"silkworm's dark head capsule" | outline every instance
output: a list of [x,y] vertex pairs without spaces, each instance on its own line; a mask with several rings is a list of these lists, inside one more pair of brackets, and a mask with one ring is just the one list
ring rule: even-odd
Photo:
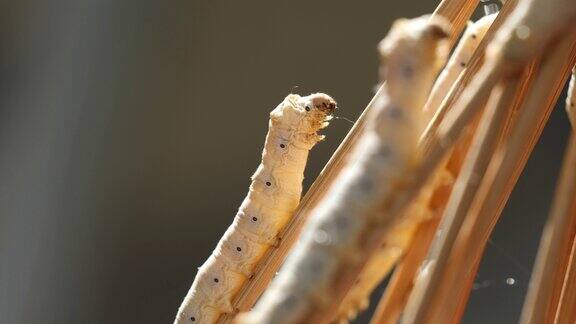
[[316,93],[308,96],[302,97],[299,100],[300,105],[303,107],[306,112],[313,112],[311,113],[318,112],[327,115],[331,115],[333,111],[338,107],[334,99],[328,95],[323,93]]
[[325,94],[321,93],[318,93],[308,96],[311,97],[312,104],[315,108],[325,112],[328,114],[330,114],[335,110],[337,106],[335,101],[329,96]]

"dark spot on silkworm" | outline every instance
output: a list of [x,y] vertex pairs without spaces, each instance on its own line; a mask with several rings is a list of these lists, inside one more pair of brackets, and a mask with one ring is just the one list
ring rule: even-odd
[[460,62],[460,66],[463,67],[467,66],[466,65],[466,63],[464,62]]
[[313,260],[310,266],[312,271],[314,272],[318,272],[321,268],[322,265],[320,261],[318,260]]
[[248,279],[253,279],[255,276],[254,272],[253,274],[252,272],[248,277]]
[[241,247],[236,247],[236,249],[238,252],[242,251]]
[[380,157],[385,159],[389,158],[392,153],[390,146],[386,145],[382,147],[381,148],[378,152]]
[[281,237],[277,237],[276,236],[275,241],[272,246],[272,247],[277,248],[280,246],[282,238]]
[[252,221],[254,221],[254,222],[258,220],[258,218],[256,217],[252,217]]
[[474,40],[475,38],[476,40],[477,36],[476,34],[472,34],[471,36]]
[[574,102],[570,102],[570,107],[574,107]]
[[214,278],[213,281],[217,283],[219,282],[219,279],[218,278]]
[[340,230],[343,230],[347,228],[349,224],[349,222],[348,218],[341,216],[343,217],[338,217],[335,219],[335,223],[336,227]]
[[360,188],[363,192],[368,192],[373,190],[374,184],[373,180],[369,178],[364,176],[365,177],[361,177],[359,184]]
[[309,105],[306,105],[305,108],[306,111],[310,111],[310,109],[311,109]]
[[413,70],[412,66],[405,64],[407,65],[402,65],[401,70],[402,75],[406,78],[410,78],[412,77],[414,73],[414,68]]
[[195,317],[191,317],[190,319],[193,323],[194,321],[195,323],[196,319]]
[[400,107],[394,106],[390,106],[387,111],[388,115],[391,119],[398,120],[402,118],[403,116],[403,112]]
[[290,308],[294,306],[296,301],[296,297],[293,295],[288,295],[284,300],[284,305],[288,308]]
[[280,144],[281,149],[282,148],[283,148],[287,147],[283,144]]
[[271,186],[271,182],[266,182],[266,184],[265,182],[266,186]]

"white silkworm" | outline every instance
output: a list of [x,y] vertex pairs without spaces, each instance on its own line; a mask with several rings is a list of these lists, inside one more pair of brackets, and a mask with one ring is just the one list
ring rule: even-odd
[[277,242],[279,232],[290,219],[299,202],[301,196],[303,175],[309,150],[325,136],[316,133],[327,125],[336,104],[332,98],[322,92],[304,97],[292,94],[287,96],[270,114],[269,128],[262,156],[262,161],[253,176],[248,195],[243,202],[232,224],[225,233],[212,254],[198,270],[196,277],[177,314],[175,323],[214,323],[221,314],[233,312],[232,299],[244,283],[251,278],[255,266],[265,252]]
[[443,19],[426,17],[396,21],[389,34],[379,46],[381,56],[386,63],[386,68],[381,68],[381,74],[387,81],[385,92],[376,100],[375,116],[352,155],[353,161],[349,162],[312,215],[299,243],[291,253],[278,275],[252,311],[238,319],[242,323],[298,323],[309,322],[307,315],[313,308],[323,308],[333,297],[331,284],[342,270],[355,263],[364,252],[359,243],[361,239],[379,220],[382,203],[391,198],[415,161],[417,140],[422,128],[422,108],[439,70],[443,64],[446,54],[442,45],[448,29]]
[[429,117],[433,116],[436,109],[440,106],[446,95],[455,84],[459,76],[464,72],[468,65],[473,54],[496,17],[496,13],[484,16],[474,23],[469,23],[462,37],[443,70],[436,81],[424,109]]
[[[388,234],[380,249],[372,256],[365,266],[356,283],[347,294],[340,306],[337,317],[340,321],[344,321],[355,318],[358,312],[368,308],[370,294],[390,271],[405,252],[419,224],[435,214],[430,204],[433,195],[436,190],[452,183],[456,175],[441,167],[416,201],[406,212],[403,221],[395,226]],[[497,14],[491,14],[480,19],[476,22],[469,24],[449,60],[435,82],[425,106],[428,115],[432,115],[438,107],[445,96],[455,84],[460,74],[464,72],[474,52],[482,40]]]
[[571,77],[568,90],[566,101],[566,110],[568,117],[573,129],[576,129],[576,67],[573,68]]

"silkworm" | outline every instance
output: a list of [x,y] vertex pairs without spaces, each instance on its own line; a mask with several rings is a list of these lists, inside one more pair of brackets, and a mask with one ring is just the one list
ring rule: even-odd
[[[391,270],[404,254],[407,247],[410,243],[420,223],[438,213],[437,207],[432,199],[437,192],[444,190],[453,183],[458,171],[444,164],[435,174],[418,198],[406,212],[403,221],[394,226],[383,241],[380,247],[367,263],[355,284],[347,294],[340,306],[337,317],[339,321],[351,320],[356,317],[357,313],[368,307],[370,294]],[[424,109],[429,114],[434,113],[433,109],[439,106],[444,95],[452,88],[458,77],[466,68],[467,64],[497,15],[491,14],[480,19],[476,22],[469,24],[448,62],[436,80]]]
[[335,101],[326,94],[318,93],[303,97],[293,94],[287,96],[270,114],[269,128],[265,143],[261,162],[253,176],[249,191],[230,226],[222,237],[213,253],[199,269],[192,285],[178,311],[175,323],[214,323],[222,313],[232,313],[232,299],[244,283],[251,278],[255,266],[264,253],[277,243],[279,232],[289,220],[297,206],[301,196],[303,175],[309,151],[315,144],[325,137],[317,132],[327,126],[336,105]]
[[448,34],[447,23],[442,19],[425,16],[411,20],[403,19],[395,22],[389,34],[379,45],[381,59],[387,66],[380,69],[381,78],[387,81],[385,89],[376,100],[374,108],[374,117],[352,154],[351,159],[319,205],[313,212],[299,243],[292,251],[278,275],[252,311],[238,318],[240,323],[288,323],[315,322],[307,316],[314,308],[323,309],[333,300],[334,291],[331,284],[342,270],[358,263],[364,252],[360,244],[361,240],[376,224],[384,222],[379,212],[383,204],[391,200],[416,159],[416,148],[418,137],[422,129],[422,109],[434,81],[446,57],[444,41]]
[[424,109],[429,117],[433,116],[436,110],[440,105],[447,94],[455,83],[458,78],[464,71],[467,67],[473,54],[496,17],[498,15],[495,13],[483,17],[473,23],[469,22],[468,26],[463,34],[461,39],[447,63],[445,68],[443,69],[434,85]]
[[566,110],[568,117],[573,129],[576,129],[576,67],[573,68],[566,100]]

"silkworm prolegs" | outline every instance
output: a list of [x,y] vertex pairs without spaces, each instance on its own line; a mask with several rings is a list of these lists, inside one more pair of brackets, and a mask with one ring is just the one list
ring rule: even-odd
[[332,112],[336,107],[336,102],[327,94],[318,93],[303,97],[293,94],[287,96],[270,114],[269,128],[264,147],[261,163],[253,176],[249,191],[231,225],[227,230],[210,257],[199,269],[195,279],[178,312],[175,323],[214,323],[221,314],[233,312],[232,300],[240,288],[251,276],[256,265],[264,253],[278,241],[278,234],[291,217],[299,202],[302,191],[302,182],[309,150],[318,142],[325,137],[317,132],[327,126]]

